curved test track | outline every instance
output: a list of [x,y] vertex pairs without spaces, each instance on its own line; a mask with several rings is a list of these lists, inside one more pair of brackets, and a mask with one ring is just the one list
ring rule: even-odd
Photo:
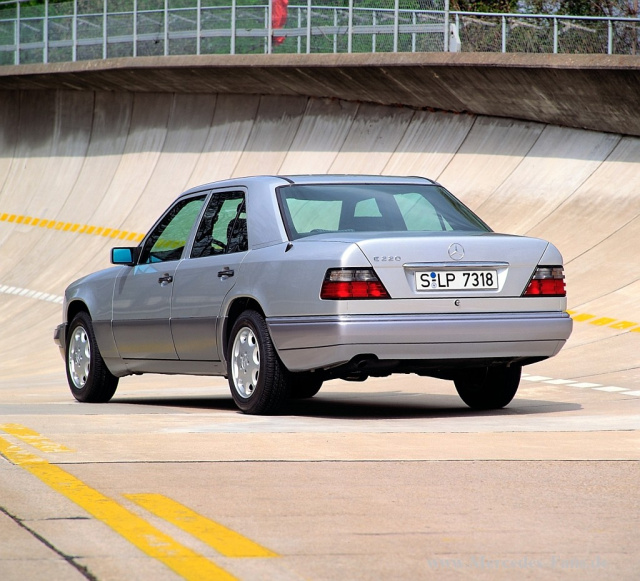
[[559,357],[528,369],[529,373],[638,390],[640,383],[640,262],[635,248],[640,237],[640,138],[506,119],[294,96],[174,94],[47,90],[0,92],[0,317],[4,323],[0,343],[3,375],[17,377],[49,372],[63,366],[50,335],[61,314],[56,299],[71,280],[107,264],[109,246],[139,237],[176,195],[189,186],[228,177],[264,173],[367,173],[424,175],[440,181],[483,217],[496,231],[544,237],[554,242],[565,256],[570,308],[576,319],[573,337]]

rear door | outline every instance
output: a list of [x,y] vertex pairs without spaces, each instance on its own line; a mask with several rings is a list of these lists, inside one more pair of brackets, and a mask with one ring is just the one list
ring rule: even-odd
[[224,299],[234,285],[238,277],[240,265],[248,251],[248,239],[244,190],[214,191],[198,227],[189,258],[182,261],[177,269],[171,306],[173,338],[178,357],[183,360],[204,361],[219,361],[221,356],[218,344],[221,305]]

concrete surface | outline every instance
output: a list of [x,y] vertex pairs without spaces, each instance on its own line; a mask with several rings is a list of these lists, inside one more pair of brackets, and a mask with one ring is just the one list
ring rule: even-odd
[[[357,102],[356,80],[339,100],[314,97],[319,85],[338,92],[325,76],[308,76],[308,96],[299,95],[300,85],[283,95],[258,95],[246,68],[196,71],[194,88],[215,81],[220,92],[167,92],[152,82],[154,78],[182,79],[194,72],[171,59],[172,71],[153,69],[142,59],[139,64],[56,65],[50,69],[0,68],[0,213],[0,437],[17,449],[25,449],[127,508],[241,579],[511,579],[516,578],[636,579],[640,564],[637,540],[640,442],[640,261],[636,249],[640,234],[640,145],[637,106],[632,114],[621,106],[604,132],[554,126],[538,104],[516,119]],[[258,419],[237,414],[222,379],[153,377],[124,378],[112,403],[97,406],[77,404],[68,393],[62,363],[51,336],[61,317],[60,295],[71,280],[107,265],[110,246],[135,242],[180,191],[198,183],[236,175],[278,173],[351,172],[424,175],[441,181],[497,230],[550,238],[565,255],[570,308],[575,319],[574,334],[559,356],[528,368],[516,401],[500,412],[473,413],[464,408],[449,382],[400,376],[363,383],[330,382],[314,400],[294,403],[285,416]],[[0,460],[0,579],[178,579],[177,575],[29,471],[31,464]],[[125,494],[159,492],[279,553],[278,560],[230,559],[138,507]],[[591,119],[594,106],[581,102],[635,78],[638,60],[610,59],[580,69],[597,86],[575,84],[564,98]],[[514,65],[550,80],[557,73],[572,78],[570,61],[513,58]],[[25,426],[71,450],[59,453],[14,436],[12,425]],[[454,58],[437,65],[464,75],[468,62]],[[503,62],[504,83],[514,83]],[[416,87],[405,76],[407,95]]]

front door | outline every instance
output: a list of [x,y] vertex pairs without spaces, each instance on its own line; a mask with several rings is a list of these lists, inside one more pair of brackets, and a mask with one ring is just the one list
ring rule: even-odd
[[120,356],[125,359],[177,359],[171,332],[170,317],[171,299],[176,271],[192,229],[201,211],[206,195],[201,194],[178,201],[167,211],[145,240],[137,266],[124,268],[115,283],[113,306],[113,333]]

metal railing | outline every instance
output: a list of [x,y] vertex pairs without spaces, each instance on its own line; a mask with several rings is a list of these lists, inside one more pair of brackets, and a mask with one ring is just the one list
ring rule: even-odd
[[274,26],[272,2],[251,0],[84,0],[66,1],[44,0],[38,3],[20,0],[0,3],[0,64],[46,63],[133,56],[208,54],[398,52],[484,51],[497,52],[640,54],[640,19],[459,12],[449,10],[448,0],[381,0],[373,2],[319,0],[301,0],[288,6],[286,24]]

